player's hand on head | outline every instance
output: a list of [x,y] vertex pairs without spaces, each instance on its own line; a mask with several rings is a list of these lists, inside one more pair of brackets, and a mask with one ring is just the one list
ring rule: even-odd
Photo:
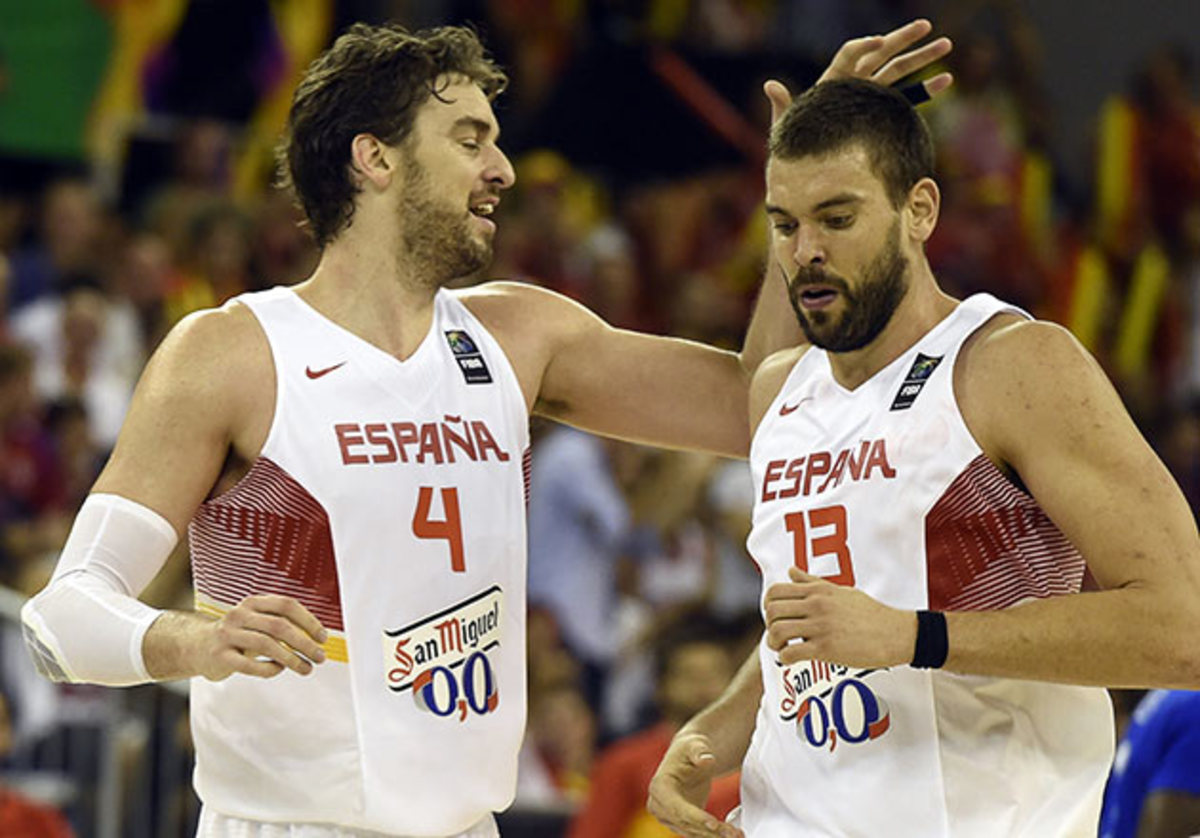
[[679,735],[673,740],[650,783],[647,810],[665,825],[686,838],[696,838],[718,836],[722,838],[745,838],[742,831],[716,818],[703,808],[709,793],[716,763],[707,737],[695,733]]
[[[953,47],[949,38],[941,37],[920,46],[914,46],[932,32],[932,24],[926,19],[916,19],[883,35],[867,36],[850,40],[841,45],[828,66],[819,78],[818,82],[854,78],[870,80],[889,87],[910,75],[925,69],[950,53]],[[771,79],[763,87],[771,106],[771,119],[773,124],[791,104],[791,94],[782,83]],[[949,87],[954,79],[949,72],[941,72],[920,83],[923,90],[922,100],[935,96]]]
[[328,635],[315,616],[296,600],[290,597],[271,595],[255,595],[247,597],[208,628],[199,669],[208,680],[220,681],[235,673],[271,678],[288,668],[304,676],[312,672],[313,666],[326,660],[321,645]]
[[805,573],[794,567],[789,569],[790,581],[769,586],[764,601],[768,647],[779,654],[780,663],[786,666],[802,661],[815,659],[848,666],[877,667],[903,665],[911,662],[916,636],[916,613],[886,606],[862,591]]

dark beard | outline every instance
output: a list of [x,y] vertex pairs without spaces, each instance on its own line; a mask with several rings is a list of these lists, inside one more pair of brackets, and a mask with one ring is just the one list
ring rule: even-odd
[[[845,281],[825,272],[820,266],[802,266],[788,283],[789,297],[807,341],[819,348],[832,352],[851,352],[862,348],[872,342],[885,329],[907,290],[907,262],[899,250],[899,221],[893,224],[884,243],[864,272],[860,288],[853,294]],[[800,305],[800,295],[807,285],[826,285],[838,289],[844,299],[844,312],[837,322],[823,310],[808,312]]]
[[417,163],[406,160],[404,174],[404,195],[401,207],[402,243],[407,256],[421,266],[417,274],[432,288],[441,287],[456,279],[480,272],[492,262],[491,241],[481,242],[472,234],[466,209],[459,215],[431,197],[426,170]]

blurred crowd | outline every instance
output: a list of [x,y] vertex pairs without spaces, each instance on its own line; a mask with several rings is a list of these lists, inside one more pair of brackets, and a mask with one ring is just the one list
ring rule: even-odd
[[[1142,430],[1200,510],[1200,109],[1192,54],[1166,46],[1145,56],[1136,74],[1095,114],[1093,152],[1084,182],[1067,177],[1051,146],[1055,110],[1043,88],[1039,37],[1015,2],[823,2],[697,2],[594,3],[590,2],[374,3],[418,26],[456,18],[465,8],[513,77],[497,112],[516,158],[517,185],[500,210],[494,275],[543,284],[581,300],[616,325],[677,335],[731,348],[739,346],[764,263],[761,151],[743,139],[765,134],[766,109],[753,74],[786,54],[793,87],[804,85],[843,39],[928,13],[957,44],[949,63],[957,84],[924,111],[936,138],[944,209],[929,252],[936,275],[956,295],[986,290],[1069,327],[1108,371]],[[223,107],[170,114],[171,90],[198,82],[179,68],[152,87],[167,104],[108,143],[124,144],[117,171],[102,149],[79,161],[38,160],[0,153],[0,584],[30,594],[45,582],[75,511],[113,445],[140,369],[164,334],[186,314],[244,292],[305,279],[319,256],[288,197],[273,188],[257,110]],[[536,423],[530,508],[530,720],[517,805],[579,813],[572,835],[616,835],[615,811],[653,836],[635,792],[628,808],[588,806],[588,785],[615,801],[648,778],[675,725],[718,695],[759,635],[757,571],[745,551],[753,491],[746,464],[604,440],[566,427]],[[648,54],[639,83],[668,99],[686,123],[662,150],[625,88],[588,107],[634,123],[634,135],[576,136],[568,125],[609,55]],[[147,596],[159,606],[189,607],[188,567],[182,549]],[[729,111],[704,106],[688,71],[713,66],[748,82],[728,85],[700,71],[701,90]],[[356,4],[329,8],[318,50]],[[688,155],[691,140],[720,149],[706,158]],[[662,159],[663,174],[647,177],[642,169]]]

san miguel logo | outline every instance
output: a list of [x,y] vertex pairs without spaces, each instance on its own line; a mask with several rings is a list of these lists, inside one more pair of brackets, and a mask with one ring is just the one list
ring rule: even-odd
[[383,641],[387,687],[398,694],[410,690],[418,707],[439,717],[456,716],[463,723],[470,714],[485,715],[494,711],[499,703],[498,685],[488,653],[500,645],[503,592],[499,586],[493,586],[473,597],[400,629],[383,631]]
[[863,680],[879,669],[850,670],[846,667],[817,660],[785,668],[780,672],[784,693],[779,709],[781,721],[794,722],[797,735],[813,748],[835,750],[839,743],[857,744],[881,738],[890,729],[890,713],[887,703]]

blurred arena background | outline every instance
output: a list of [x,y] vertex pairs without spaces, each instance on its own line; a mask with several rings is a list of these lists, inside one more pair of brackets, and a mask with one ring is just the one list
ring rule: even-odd
[[[112,445],[138,372],[162,334],[184,315],[240,292],[303,279],[317,256],[286,196],[272,189],[271,152],[300,71],[349,22],[397,20],[413,27],[473,21],[513,79],[497,110],[519,181],[501,209],[493,275],[542,283],[583,300],[614,323],[737,347],[762,268],[765,238],[761,177],[767,110],[760,83],[776,75],[798,90],[812,81],[840,41],[925,15],[954,40],[954,90],[924,110],[937,138],[945,210],[929,254],[938,277],[956,294],[987,290],[1069,327],[1106,367],[1142,429],[1200,509],[1200,9],[1194,0],[1054,0],[342,0],[0,0],[0,584],[1,788],[63,812],[77,836],[190,836],[198,806],[191,792],[186,684],[125,690],[54,686],[35,677],[14,620],[22,600],[46,580],[76,509]],[[517,802],[501,826],[513,838],[564,835],[592,786],[612,779],[593,770],[603,746],[702,706],[757,637],[757,574],[743,547],[752,500],[748,468],[712,457],[653,451],[546,425],[536,429],[531,517],[530,719]],[[190,607],[187,557],[181,549],[147,595],[158,606]],[[720,654],[680,655],[679,626],[705,626]],[[1140,696],[1115,694],[1120,721]]]

